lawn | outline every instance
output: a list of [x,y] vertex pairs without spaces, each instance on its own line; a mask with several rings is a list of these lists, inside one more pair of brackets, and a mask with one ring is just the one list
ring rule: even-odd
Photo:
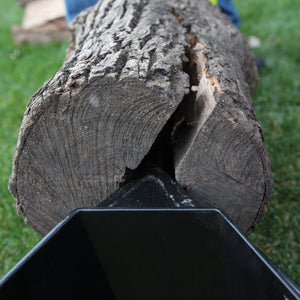
[[17,6],[15,1],[9,0],[1,0],[0,9],[0,278],[40,240],[40,236],[25,224],[22,217],[18,216],[15,209],[16,203],[7,188],[7,183],[11,172],[11,168],[13,157],[15,151],[19,128],[21,123],[26,106],[34,92],[42,85],[44,81],[52,77],[61,65],[64,59],[67,43],[54,43],[44,46],[36,46],[30,45],[17,47],[13,44],[10,29],[11,25],[20,24],[22,19],[23,10]]
[[[260,74],[260,85],[253,98],[254,104],[258,119],[262,125],[267,149],[270,155],[274,180],[274,191],[268,212],[265,218],[250,235],[250,239],[278,265],[285,272],[300,285],[300,133],[300,0],[294,0],[234,0],[242,18],[241,30],[247,38],[252,35],[260,38],[262,44],[260,48],[255,50],[255,55],[264,57],[267,66]],[[12,0],[1,0],[0,21],[0,278],[40,240],[40,236],[25,224],[23,218],[17,215],[15,208],[15,201],[6,188],[9,177],[19,129],[25,108],[32,95],[42,84],[46,80],[53,76],[63,62],[67,43],[56,42],[43,46],[26,45],[18,48],[13,44],[9,28],[14,24],[20,24],[23,12]]]

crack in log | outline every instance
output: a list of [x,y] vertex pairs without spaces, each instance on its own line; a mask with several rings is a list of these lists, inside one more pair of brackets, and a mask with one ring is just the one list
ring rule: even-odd
[[183,20],[181,16],[179,15],[174,7],[172,7],[170,11],[176,18],[177,24],[183,23],[182,22]]
[[[144,175],[151,169],[159,167],[175,179],[175,161],[177,158],[173,156],[179,153],[181,157],[192,142],[194,137],[199,130],[199,125],[203,125],[208,116],[202,118],[202,113],[206,114],[210,107],[210,103],[214,103],[214,99],[209,98],[213,95],[207,95],[206,88],[207,81],[201,82],[205,66],[205,62],[194,49],[197,40],[196,36],[190,33],[190,26],[185,26],[187,31],[186,38],[189,44],[185,52],[186,57],[182,59],[183,63],[183,71],[189,75],[190,81],[190,93],[185,95],[175,111],[168,120],[156,139],[148,153],[141,162],[138,167],[134,170],[127,168],[123,177],[123,181],[118,185],[122,186],[129,182],[133,179]],[[183,19],[179,15],[173,7],[170,12],[175,15],[178,24],[182,23]],[[192,87],[197,88],[196,92]],[[157,73],[161,70],[155,70]]]
[[141,162],[136,169],[133,170],[129,168],[126,168],[125,173],[123,177],[123,181],[118,185],[121,187],[127,183],[134,179],[144,177],[151,169],[159,168],[164,171],[168,174],[173,178],[175,178],[174,164],[172,147],[171,134],[170,134],[172,130],[174,121],[173,114],[169,119],[166,124],[158,135],[150,149],[148,153]]
[[[137,168],[133,170],[128,168],[127,167],[121,184],[120,182],[120,187],[131,181],[132,179],[144,176],[149,170],[158,167],[175,179],[175,175],[174,152],[184,153],[184,151],[191,143],[197,131],[201,114],[206,108],[206,102],[210,101],[201,94],[199,98],[195,92],[191,90],[189,94],[185,95],[183,99],[160,132],[148,153],[141,162]],[[186,55],[188,59],[187,63],[183,64],[183,70],[190,76],[190,86],[199,86],[199,74],[202,74],[202,70],[197,61],[195,53],[191,47],[186,47]]]
[[[186,94],[157,137],[154,143],[148,153],[141,162],[138,167],[134,170],[127,168],[123,180],[120,186],[122,186],[134,178],[143,176],[147,172],[152,169],[158,167],[175,179],[175,170],[184,158],[187,150],[192,145],[194,140],[216,105],[214,94],[215,91],[222,92],[219,84],[216,78],[210,78],[207,73],[206,64],[205,47],[197,41],[197,36],[191,32],[191,26],[188,24],[180,24],[184,21],[174,8],[169,11],[176,17],[177,23],[186,28],[186,39],[189,45],[185,50],[186,57],[182,59],[183,65],[183,71],[189,75],[190,81],[190,93]],[[154,70],[158,72],[161,70]]]

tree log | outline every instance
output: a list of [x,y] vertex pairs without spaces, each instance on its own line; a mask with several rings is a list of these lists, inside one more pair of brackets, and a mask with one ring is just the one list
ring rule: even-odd
[[39,233],[45,234],[74,208],[98,205],[121,186],[149,168],[158,165],[175,178],[201,206],[217,207],[225,211],[245,233],[263,217],[272,191],[272,182],[269,159],[263,143],[262,131],[257,121],[250,96],[256,88],[258,77],[253,56],[244,37],[220,11],[206,0],[179,1],[133,0],[104,0],[82,12],[71,24],[73,35],[69,56],[55,76],[43,85],[32,98],[26,110],[21,127],[9,188],[17,200],[17,211],[24,215],[27,223]]

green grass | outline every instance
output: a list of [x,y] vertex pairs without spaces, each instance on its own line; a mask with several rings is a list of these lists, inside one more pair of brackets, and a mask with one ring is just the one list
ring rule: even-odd
[[[262,46],[255,51],[256,55],[264,57],[268,67],[260,73],[260,85],[253,98],[258,118],[263,128],[267,149],[270,154],[275,185],[273,194],[268,212],[265,218],[257,227],[256,231],[250,234],[250,239],[264,252],[283,270],[300,285],[300,185],[300,73],[300,0],[234,0],[242,17],[242,32],[248,37],[253,34],[262,40]],[[25,108],[33,93],[48,79],[55,73],[62,64],[66,43],[54,43],[43,46],[29,46],[15,47],[11,39],[10,28],[13,24],[20,24],[23,11],[11,0],[1,0],[0,21],[0,278],[41,239],[24,223],[23,218],[17,215],[15,208],[15,201],[7,190],[7,182],[9,178],[19,128]]]
[[270,202],[269,209],[264,220],[258,224],[256,229],[249,238],[281,268],[300,285],[300,142],[300,36],[299,32],[300,20],[300,2],[296,0],[270,0],[266,1],[256,0],[236,0],[235,2],[241,15],[242,23],[241,31],[248,37],[252,35],[259,37],[262,43],[261,47],[255,50],[255,54],[262,57],[266,60],[267,68],[260,73],[260,85],[253,98],[254,104],[258,119],[263,128],[267,149],[270,155],[274,182],[274,192]]
[[6,0],[1,0],[0,21],[0,278],[40,240],[40,236],[24,223],[23,218],[18,216],[15,208],[16,202],[10,194],[7,188],[7,183],[11,172],[11,168],[13,157],[15,151],[19,128],[21,123],[26,106],[34,92],[42,85],[44,81],[52,77],[61,65],[64,58],[64,54],[67,44],[55,42],[49,45],[39,46],[28,45],[20,47],[16,47],[13,43],[10,31],[10,27],[21,23],[23,10],[16,5],[16,1]]

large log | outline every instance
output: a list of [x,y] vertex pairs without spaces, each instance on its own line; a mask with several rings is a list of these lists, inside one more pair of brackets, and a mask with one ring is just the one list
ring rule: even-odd
[[56,75],[42,86],[32,98],[26,110],[21,128],[9,186],[10,190],[17,200],[17,210],[26,217],[26,222],[39,233],[45,234],[74,208],[97,205],[131,179],[150,168],[158,165],[175,178],[201,206],[217,207],[223,210],[246,232],[263,217],[271,194],[272,182],[269,159],[264,146],[262,132],[255,115],[250,95],[256,88],[258,77],[253,56],[244,37],[218,9],[205,0],[178,1],[134,0],[102,0],[97,5],[82,12],[72,23],[73,39],[69,57]]

